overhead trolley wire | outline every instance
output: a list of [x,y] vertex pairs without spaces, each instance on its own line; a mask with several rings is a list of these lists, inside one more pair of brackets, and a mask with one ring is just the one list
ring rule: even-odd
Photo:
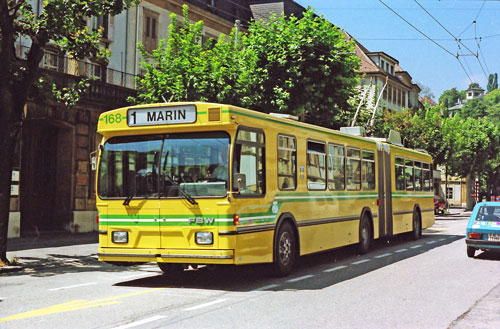
[[457,59],[460,64],[460,65],[468,77],[472,84],[472,82],[473,82],[471,78],[460,61],[459,59],[459,55],[457,53],[456,55],[444,47],[428,36],[423,32],[412,24],[393,9],[389,6],[383,1],[381,0],[377,0],[396,15],[413,28],[418,32],[424,36],[430,41],[442,49],[447,53],[453,57]]
[[[487,75],[480,60],[479,61],[479,56],[478,52],[475,53],[468,47],[459,39],[456,37],[445,27],[429,12],[416,0],[414,0],[417,5],[423,10],[439,25],[451,36],[455,39],[456,42],[460,44],[466,49],[474,56],[475,56],[486,78],[487,79],[488,79]],[[475,22],[481,11],[484,5],[485,1],[484,0],[480,10],[477,15],[475,20],[473,21]],[[466,64],[468,65],[467,61]],[[460,45],[459,48],[460,50]],[[470,71],[470,66],[469,69]]]

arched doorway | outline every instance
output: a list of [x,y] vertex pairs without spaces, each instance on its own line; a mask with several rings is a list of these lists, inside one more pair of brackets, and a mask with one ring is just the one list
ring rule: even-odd
[[20,200],[21,222],[21,235],[24,236],[43,231],[65,230],[71,219],[72,178],[73,158],[73,127],[51,120],[24,120],[23,125],[21,159],[21,189]]

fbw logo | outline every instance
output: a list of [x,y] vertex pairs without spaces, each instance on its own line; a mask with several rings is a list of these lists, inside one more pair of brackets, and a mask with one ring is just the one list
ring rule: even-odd
[[191,217],[188,220],[190,225],[191,224],[197,224],[201,225],[205,224],[210,225],[214,224],[215,220],[215,218],[205,217]]

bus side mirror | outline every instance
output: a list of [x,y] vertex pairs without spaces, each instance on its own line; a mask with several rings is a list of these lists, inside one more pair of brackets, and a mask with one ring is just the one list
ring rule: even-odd
[[236,191],[240,192],[242,190],[246,189],[246,174],[236,173],[233,175],[233,190]]

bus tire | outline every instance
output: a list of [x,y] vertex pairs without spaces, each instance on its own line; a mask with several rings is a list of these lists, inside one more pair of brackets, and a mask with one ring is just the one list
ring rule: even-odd
[[295,234],[290,222],[286,221],[280,226],[275,242],[274,251],[273,273],[277,276],[282,277],[288,275],[291,271],[295,263],[296,258],[297,254],[297,243]]
[[369,218],[365,213],[360,220],[359,231],[359,243],[358,247],[359,251],[360,254],[364,254],[368,252],[370,248],[372,240],[372,231],[370,222]]
[[160,268],[164,275],[178,274],[179,273],[183,272],[184,269],[182,265],[183,264],[158,262],[158,267]]
[[413,215],[413,225],[412,223],[413,229],[411,233],[411,239],[413,240],[417,240],[421,237],[422,233],[421,216],[419,211],[417,210],[416,209]]

